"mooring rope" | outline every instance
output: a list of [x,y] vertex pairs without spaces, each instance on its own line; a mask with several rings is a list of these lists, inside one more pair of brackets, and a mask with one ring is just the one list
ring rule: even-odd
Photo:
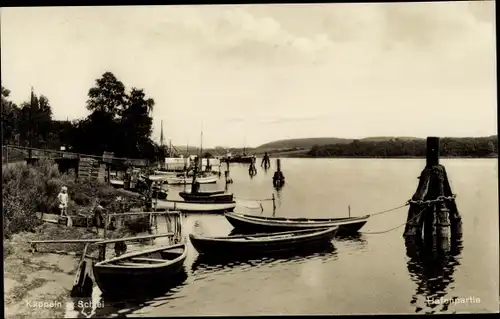
[[408,202],[404,204],[396,207],[394,208],[389,209],[375,213],[369,214],[368,215],[372,217],[378,215],[389,212],[394,211],[398,209],[402,208],[410,204]]
[[372,217],[381,214],[397,210],[398,209],[402,208],[411,204],[423,205],[424,204],[431,205],[431,204],[443,201],[449,200],[453,200],[456,198],[456,194],[454,194],[450,196],[440,196],[435,199],[431,200],[408,200],[405,204],[389,209],[375,213],[369,214],[368,215]]
[[431,206],[426,206],[428,207],[425,207],[415,216],[409,220],[402,224],[388,230],[376,232],[360,232],[358,233],[365,234],[380,234],[387,233],[394,230],[406,225],[407,224],[421,216],[425,210],[426,210]]
[[388,230],[376,232],[359,232],[365,234],[381,234],[386,233],[404,226],[417,218],[427,209],[433,204],[439,202],[453,200],[456,198],[456,194],[452,194],[451,196],[439,196],[435,199],[431,200],[409,200],[403,205],[390,209],[373,214],[369,214],[369,216],[374,216],[396,210],[402,208],[411,204],[416,204],[420,206],[425,204],[426,206],[415,216],[406,222],[402,224]]

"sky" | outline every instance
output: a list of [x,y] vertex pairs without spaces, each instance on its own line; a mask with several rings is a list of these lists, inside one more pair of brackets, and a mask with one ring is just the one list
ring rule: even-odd
[[1,68],[2,85],[11,91],[11,99],[17,103],[28,100],[31,88],[49,99],[56,120],[77,119],[88,115],[85,105],[88,91],[105,71],[110,71],[129,88],[143,88],[148,97],[155,99],[153,139],[159,140],[162,119],[166,139],[177,145],[199,145],[203,130],[203,147],[226,146],[254,146],[280,139],[316,137],[361,138],[371,136],[487,136],[497,134],[495,3],[490,1],[461,2],[288,5],[73,7],[1,8]]

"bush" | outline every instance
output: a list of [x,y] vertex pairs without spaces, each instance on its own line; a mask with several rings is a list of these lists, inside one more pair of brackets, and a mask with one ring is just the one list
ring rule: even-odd
[[4,217],[4,236],[8,237],[13,234],[22,231],[33,231],[41,222],[36,213],[59,213],[57,196],[62,186],[67,186],[69,197],[68,214],[73,215],[91,212],[96,199],[103,202],[108,209],[113,209],[113,212],[120,212],[116,203],[117,195],[125,199],[126,206],[141,205],[139,199],[129,196],[105,184],[85,181],[75,181],[74,174],[61,174],[53,161],[43,160],[33,166],[22,164],[2,168],[2,195],[3,199],[2,210]]

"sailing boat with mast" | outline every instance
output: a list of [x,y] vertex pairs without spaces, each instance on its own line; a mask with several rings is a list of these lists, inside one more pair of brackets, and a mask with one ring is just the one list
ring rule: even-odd
[[[201,139],[200,146],[199,161],[196,162],[195,165],[199,165],[192,174],[196,174],[196,181],[200,184],[209,184],[216,183],[219,177],[210,172],[203,172],[202,167],[203,169],[203,157],[202,159],[203,151],[203,131],[201,132],[200,141]],[[192,184],[194,179],[186,171],[183,175],[180,174],[176,176],[167,177],[166,180],[168,184]],[[207,158],[207,164],[209,163]]]

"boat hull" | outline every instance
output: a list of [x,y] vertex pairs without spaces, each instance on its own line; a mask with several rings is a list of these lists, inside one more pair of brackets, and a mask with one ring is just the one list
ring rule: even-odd
[[156,208],[158,210],[172,210],[184,212],[207,213],[217,213],[232,212],[236,206],[236,202],[226,203],[192,203],[184,201],[164,200],[158,200]]
[[[188,177],[189,178],[179,177],[166,177],[165,179],[167,183],[173,185],[188,184],[192,184],[192,178]],[[216,183],[218,179],[218,176],[212,175],[213,176],[203,177],[197,177],[196,180],[199,184],[207,184]]]
[[[316,248],[330,245],[338,230],[338,226],[330,228],[317,230],[301,230],[305,235],[287,238],[264,240],[239,240],[242,236],[237,236],[222,238],[217,238],[199,237],[192,234],[188,235],[193,246],[200,254],[213,257],[227,258],[229,256],[243,256],[247,257],[252,256],[269,255],[297,251],[302,251],[308,248]],[[278,233],[269,233],[268,236],[277,236]],[[278,234],[290,234],[291,232]]]
[[103,262],[98,263],[93,265],[93,271],[95,280],[103,295],[122,295],[135,294],[140,295],[149,293],[153,290],[160,290],[176,281],[184,270],[184,262],[187,256],[186,251],[187,248],[184,244],[184,253],[178,256],[171,263],[167,263],[163,266],[157,267],[121,267],[111,266]]
[[303,229],[310,229],[339,226],[339,230],[338,233],[343,235],[357,233],[366,223],[368,221],[369,215],[360,217],[329,219],[306,219],[290,218],[268,217],[254,216],[235,213],[227,213],[225,216],[229,223],[236,229],[241,232],[247,233],[258,232],[289,231]]
[[233,201],[233,194],[215,194],[211,195],[207,194],[193,194],[186,192],[180,192],[179,194],[186,202],[199,203],[232,203]]

